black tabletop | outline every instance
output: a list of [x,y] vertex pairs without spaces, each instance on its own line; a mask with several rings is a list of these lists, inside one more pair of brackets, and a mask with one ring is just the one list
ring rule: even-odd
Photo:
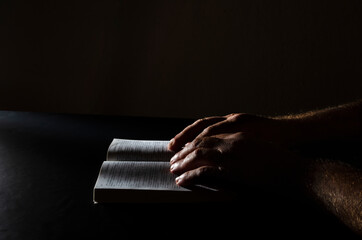
[[141,236],[162,236],[166,237],[181,236],[193,238],[197,236],[223,237],[232,236],[263,236],[290,237],[290,233],[296,236],[320,236],[340,234],[344,236],[354,236],[346,228],[311,204],[287,198],[277,199],[272,195],[245,190],[245,195],[233,203],[157,204],[93,204],[92,192],[101,164],[105,159],[107,149],[113,138],[148,139],[169,139],[192,121],[185,119],[150,118],[34,113],[1,111],[0,116],[0,239],[66,239],[70,237],[81,239],[126,239]]

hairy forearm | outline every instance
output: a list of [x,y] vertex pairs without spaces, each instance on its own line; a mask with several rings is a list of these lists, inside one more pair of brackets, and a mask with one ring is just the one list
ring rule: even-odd
[[318,160],[312,162],[308,168],[306,185],[309,195],[323,206],[328,211],[332,213],[345,224],[360,235],[362,235],[362,171],[359,169],[345,163],[326,160]]
[[328,108],[321,110],[312,111],[300,114],[279,116],[273,119],[278,120],[288,127],[286,139],[292,143],[301,143],[305,142],[346,138],[362,136],[362,100],[356,102]]
[[[309,195],[323,206],[327,211],[332,213],[340,220],[360,235],[362,235],[362,173],[361,169],[340,161],[324,160],[311,161],[308,166],[306,182]],[[362,137],[362,100],[356,102],[300,114],[282,116],[273,118],[280,121],[287,127],[285,138],[289,144],[295,144],[334,140],[346,140],[357,137]]]

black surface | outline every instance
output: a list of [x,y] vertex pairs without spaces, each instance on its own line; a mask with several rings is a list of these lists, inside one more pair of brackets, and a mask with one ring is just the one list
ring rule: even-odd
[[271,236],[288,238],[294,236],[318,236],[322,237],[340,235],[347,237],[354,237],[352,233],[332,217],[325,214],[315,206],[303,200],[296,200],[292,197],[276,197],[272,194],[256,193],[246,189],[237,201],[230,203],[178,204],[124,204],[94,205],[92,201],[92,191],[101,164],[105,159],[107,148],[113,138],[152,139],[169,139],[186,126],[191,120],[173,119],[140,118],[49,114],[42,113],[8,112],[2,111],[0,115],[0,239],[66,239],[70,237],[81,239],[126,239],[138,236],[154,236],[171,238],[175,236],[193,237],[198,236],[223,237],[252,236]]

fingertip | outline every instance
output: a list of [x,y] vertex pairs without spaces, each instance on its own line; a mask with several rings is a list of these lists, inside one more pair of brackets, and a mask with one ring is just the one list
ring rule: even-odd
[[181,175],[175,178],[175,182],[177,185],[182,186],[184,175],[183,177],[184,174]]
[[170,170],[170,172],[175,174],[179,164],[177,163],[171,163]]
[[173,164],[178,160],[179,156],[179,155],[177,152],[170,160],[170,164],[172,165]]
[[174,151],[174,149],[175,139],[173,138],[169,141],[168,145],[168,149],[172,151]]
[[194,175],[193,176],[192,171],[188,171],[190,172],[186,172],[182,174],[177,177],[176,177],[175,181],[178,186],[184,187],[188,187],[192,185],[193,185]]
[[180,145],[180,141],[178,139],[174,138],[172,138],[169,143],[168,145],[168,149],[174,152],[177,152],[183,148],[178,145]]

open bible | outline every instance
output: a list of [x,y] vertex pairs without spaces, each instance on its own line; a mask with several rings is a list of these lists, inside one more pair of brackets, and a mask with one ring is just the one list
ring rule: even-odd
[[216,200],[218,199],[218,190],[201,186],[197,186],[193,189],[189,189],[178,186],[175,182],[175,175],[170,172],[170,158],[175,154],[167,149],[168,141],[129,140],[127,139],[114,139],[110,145],[107,154],[107,158],[102,165],[93,192],[93,200],[95,203],[114,202],[186,202]]

